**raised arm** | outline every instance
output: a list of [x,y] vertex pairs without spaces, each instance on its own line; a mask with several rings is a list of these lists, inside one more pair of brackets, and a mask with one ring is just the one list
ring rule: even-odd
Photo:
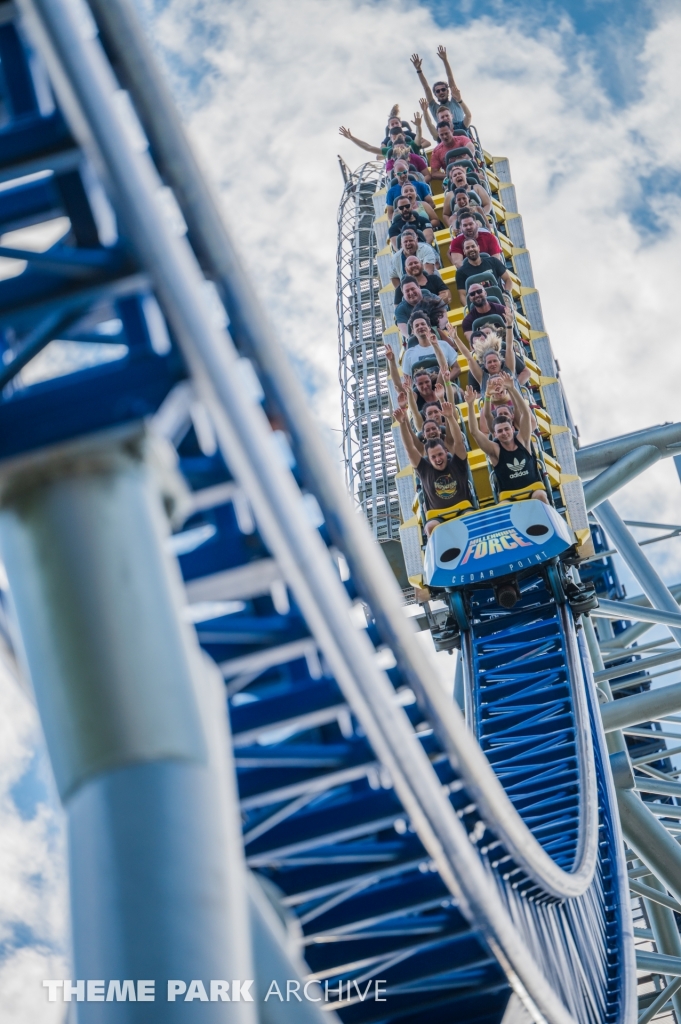
[[423,88],[426,99],[429,104],[434,102],[434,96],[422,70],[422,60],[416,52],[410,59],[416,71],[421,84]]
[[[448,401],[453,405],[457,405],[456,396],[451,382],[452,372],[450,368],[446,371],[442,371],[442,375],[446,399]],[[459,370],[458,363],[456,369],[457,371],[456,376],[458,376]]]
[[373,146],[354,137],[348,128],[341,126],[339,129],[339,134],[345,138],[351,141],[360,148],[368,152],[379,156],[383,155],[381,148]]
[[439,45],[437,49],[437,55],[442,61],[444,65],[452,97],[457,103],[461,103],[461,93],[454,79],[453,73],[449,62],[446,49],[443,45]]
[[475,359],[472,352],[464,342],[462,342],[454,325],[449,325],[449,329],[445,331],[449,340],[456,346],[459,351],[466,359],[468,363],[469,371],[480,385],[482,381],[482,369]]
[[502,379],[506,387],[512,398],[518,417],[518,424],[517,435],[520,442],[525,448],[530,449],[532,430],[532,424],[530,408],[526,400],[520,391],[514,378],[507,374],[503,374]]
[[[407,417],[406,424],[408,429],[412,435],[413,442],[416,449],[423,457],[425,454],[425,446],[418,438],[413,429],[408,416]],[[398,407],[406,412],[408,409],[408,394],[403,390],[398,393]],[[416,428],[420,430],[421,426]]]
[[445,356],[440,346],[439,342],[433,331],[433,336],[431,340],[431,344],[435,353],[440,371],[441,372],[449,369],[448,364]]
[[513,315],[508,308],[504,314],[506,327],[505,338],[505,357],[504,361],[509,373],[513,375],[515,371],[515,351],[513,341]]
[[419,453],[415,443],[415,438],[407,422],[407,415],[406,410],[398,407],[394,412],[395,418],[399,424],[401,436],[411,464],[415,469],[419,464],[422,457]]
[[462,97],[458,101],[464,113],[464,119],[463,121],[464,127],[468,128],[472,122],[472,114]]
[[495,465],[497,461],[499,448],[496,442],[490,441],[488,437],[481,432],[475,411],[475,403],[476,395],[470,384],[465,391],[465,398],[468,409],[468,428],[469,432],[479,446],[492,460]]
[[441,405],[444,417],[453,439],[453,443],[451,449],[452,454],[464,459],[468,456],[466,446],[462,432],[454,412],[454,408],[451,402],[442,402]]
[[397,391],[402,390],[403,386],[393,350],[387,343],[385,346],[385,354],[388,366],[389,375]]
[[407,397],[409,410],[412,420],[417,431],[423,430],[423,419],[419,410],[415,394],[412,386],[411,385],[411,378],[405,377],[405,390]]
[[416,111],[413,116],[413,123],[416,128],[414,142],[416,146],[421,147],[423,143],[422,126],[422,116]]
[[433,140],[437,143],[440,141],[435,125],[430,115],[428,100],[425,98],[420,98],[419,103],[427,127]]
[[455,81],[453,74],[447,55],[446,48],[440,44],[437,50],[437,54],[443,62],[445,69],[452,97],[462,108],[464,112],[464,126],[468,127],[472,120],[472,115],[470,110],[462,99],[461,93]]

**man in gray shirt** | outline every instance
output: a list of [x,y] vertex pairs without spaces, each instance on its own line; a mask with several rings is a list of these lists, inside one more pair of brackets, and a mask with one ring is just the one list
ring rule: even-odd
[[439,258],[434,248],[426,243],[420,243],[416,233],[413,229],[405,228],[400,237],[401,248],[395,254],[390,265],[390,274],[393,287],[397,288],[405,272],[405,262],[409,255],[417,256],[426,274],[432,274],[440,264]]

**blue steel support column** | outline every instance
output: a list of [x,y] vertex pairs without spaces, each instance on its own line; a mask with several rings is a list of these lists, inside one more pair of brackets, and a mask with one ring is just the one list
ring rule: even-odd
[[209,980],[252,980],[244,866],[229,744],[216,724],[225,713],[197,644],[180,615],[182,597],[180,573],[163,550],[164,516],[146,465],[143,433],[127,429],[64,445],[4,464],[0,477],[0,541],[30,673],[68,826],[75,979],[155,980],[156,1002],[83,1002],[78,1007],[78,1023],[201,1021],[213,1024],[255,1024],[255,1002],[166,1002],[167,981],[201,979],[209,990]]

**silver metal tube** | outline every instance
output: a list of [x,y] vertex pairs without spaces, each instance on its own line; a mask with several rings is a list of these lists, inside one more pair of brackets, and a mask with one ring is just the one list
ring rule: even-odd
[[599,598],[598,609],[592,613],[595,617],[603,617],[611,619],[622,620],[630,619],[637,621],[649,622],[653,624],[662,624],[675,626],[681,629],[681,613],[676,613],[655,608],[649,608],[634,604],[628,601],[612,601]]
[[[644,899],[646,913],[653,933],[656,947],[658,953],[676,958],[681,961],[681,937],[676,923],[674,911],[650,899]],[[672,998],[672,1003],[677,1019],[681,1019],[681,995],[675,994]],[[660,881],[654,877],[650,877],[647,882],[651,888],[659,890],[663,895],[665,892],[664,887]]]
[[681,902],[681,847],[647,807],[633,790],[617,789],[617,798],[623,835],[627,843],[639,858],[664,885],[677,901]]
[[[261,535],[275,557],[338,682],[376,752],[391,773],[395,788],[416,830],[463,909],[484,934],[517,991],[554,1024],[573,1020],[531,957],[487,877],[463,825],[439,785],[431,766],[402,709],[396,706],[391,682],[374,664],[372,643],[352,625],[349,599],[319,535],[307,522],[302,497],[288,468],[281,461],[263,412],[241,383],[237,353],[229,336],[213,322],[205,300],[204,278],[187,242],[173,235],[153,197],[159,181],[148,156],[134,150],[111,101],[117,86],[98,40],[83,36],[70,4],[62,0],[21,0],[21,7],[45,57],[62,104],[71,123],[106,177],[136,249],[152,275],[157,293],[203,397],[211,411],[222,450],[254,509]],[[491,788],[495,783],[509,810],[511,806],[480,749],[474,746]],[[366,544],[373,565],[380,565],[367,536]],[[571,884],[574,877],[561,871],[559,881]],[[558,866],[545,854],[549,873]],[[514,828],[523,824],[513,810]],[[526,828],[523,833],[541,850]]]
[[668,652],[651,656],[642,660],[609,667],[594,676],[599,685],[605,681],[619,678],[639,672],[644,672],[651,668],[670,663],[681,659],[681,649],[676,648]]
[[634,449],[615,462],[593,479],[584,485],[584,495],[587,510],[591,510],[661,458],[661,452],[656,446],[646,445]]
[[[636,625],[628,627],[623,633],[614,638],[609,640],[603,646],[606,657],[608,652],[619,648],[623,648],[632,643],[651,628],[653,624],[647,625],[640,623]],[[627,599],[627,603],[649,607],[651,603],[645,595],[637,595]],[[678,603],[681,598],[681,585],[669,586],[669,591]]]
[[[582,624],[586,643],[594,672],[594,679],[598,673],[604,671],[605,667],[593,624],[590,616],[582,616]],[[619,730],[605,735],[607,748],[610,754],[623,752],[627,750],[625,739]],[[613,702],[613,697],[609,682],[605,679],[597,684],[597,691],[609,702]]]
[[[664,887],[660,890],[631,878],[629,885],[632,892],[645,897],[649,900],[674,911],[681,912],[681,903],[672,898],[664,891]],[[646,869],[650,878],[653,878],[652,874]]]
[[[73,442],[2,464],[0,472],[0,543],[27,662],[67,822],[75,977],[156,979],[159,990],[153,1005],[121,1004],[106,1020],[166,1021],[165,981],[175,978],[253,978],[240,825],[226,725],[217,729],[224,698],[206,674],[195,634],[182,621],[183,592],[178,566],[164,551],[168,529],[146,465],[143,435],[128,428]],[[214,1003],[201,1016],[216,1024],[255,1024],[254,1003]],[[97,1003],[79,1005],[79,1024],[102,1020]]]
[[[681,783],[672,781],[668,782],[654,778],[648,777],[644,778],[636,777],[636,789],[641,792],[669,796],[681,797]],[[654,736],[656,734],[649,734]]]
[[652,953],[636,950],[636,962],[638,970],[644,970],[654,973],[675,977],[681,977],[681,958],[672,957],[656,953]]
[[[595,515],[621,556],[637,579],[653,607],[678,615],[678,604],[663,581],[655,570],[614,508],[609,501],[605,501],[595,509]],[[668,626],[669,632],[681,647],[681,627]]]
[[578,449],[575,454],[578,473],[584,479],[591,478],[601,472],[636,448],[646,445],[652,445],[659,449],[662,457],[671,456],[678,453],[679,449],[674,450],[672,446],[681,445],[681,423],[673,423],[654,427],[624,435]]
[[324,1005],[319,983],[315,982],[308,983],[307,996],[300,1003],[295,1000],[283,1002],[274,995],[266,998],[272,982],[276,982],[281,993],[288,993],[287,981],[297,979],[302,989],[309,970],[300,957],[290,951],[291,942],[280,919],[254,876],[248,871],[247,884],[254,949],[258,951],[255,960],[255,976],[261,1024],[338,1024],[339,1019],[333,1010],[320,1008],[318,1000]]
[[612,701],[601,706],[603,726],[606,733],[627,728],[645,722],[657,720],[681,711],[681,683],[679,683]]
[[678,992],[681,987],[681,977],[676,977],[670,984],[666,986],[646,1009],[638,1017],[637,1024],[647,1024],[655,1018],[667,1004],[674,994]]

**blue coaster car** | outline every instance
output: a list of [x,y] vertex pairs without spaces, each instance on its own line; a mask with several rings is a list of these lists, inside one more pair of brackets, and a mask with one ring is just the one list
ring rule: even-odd
[[576,542],[576,538],[559,513],[552,507],[537,500],[530,499],[522,502],[500,505],[445,522],[435,528],[428,541],[425,555],[424,576],[426,584],[433,588],[453,588],[502,577],[550,560],[568,551]]

